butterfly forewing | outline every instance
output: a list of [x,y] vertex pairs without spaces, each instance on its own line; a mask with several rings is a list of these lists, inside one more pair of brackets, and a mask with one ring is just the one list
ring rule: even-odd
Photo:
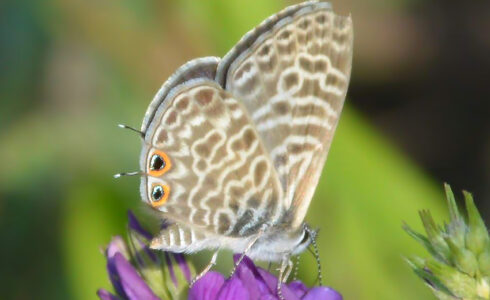
[[[198,229],[209,233],[230,236],[246,236],[256,232],[261,225],[272,220],[276,220],[284,211],[284,207],[280,200],[283,194],[277,176],[264,146],[245,108],[239,101],[213,81],[202,79],[187,82],[171,91],[150,126],[146,141],[151,147],[144,148],[142,158],[142,167],[147,169],[151,164],[152,153],[159,153],[167,159],[166,166],[171,165],[168,171],[158,176],[150,176],[143,178],[142,196],[164,213],[165,218],[193,229]],[[152,201],[152,191],[155,186],[167,187],[168,198],[162,203]]]
[[[259,27],[245,36],[243,40],[218,64],[217,79],[222,78],[225,88],[244,103],[277,172],[285,197],[281,200],[287,208],[291,207],[292,227],[298,226],[302,223],[316,186],[328,152],[343,104],[349,81],[352,56],[352,23],[350,18],[337,16],[331,11],[328,3],[310,2],[286,10],[261,25],[268,28],[266,32]],[[242,46],[248,44],[248,49]]]

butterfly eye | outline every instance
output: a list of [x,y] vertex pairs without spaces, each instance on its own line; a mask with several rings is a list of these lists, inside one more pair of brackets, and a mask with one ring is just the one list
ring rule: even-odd
[[299,243],[300,245],[308,243],[309,245],[310,235],[308,231],[309,230],[304,230],[303,235],[303,237],[300,243]]
[[158,207],[162,205],[166,202],[169,195],[169,187],[164,185],[165,186],[159,185],[155,185],[152,187],[151,196],[151,202],[150,202],[153,207]]
[[171,163],[168,157],[163,151],[155,150],[151,156],[149,160],[149,167],[148,165],[150,175],[155,177],[160,176],[169,170],[171,166]]

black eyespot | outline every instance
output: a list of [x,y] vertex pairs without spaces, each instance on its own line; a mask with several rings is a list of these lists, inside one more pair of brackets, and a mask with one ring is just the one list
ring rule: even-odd
[[164,160],[160,155],[156,154],[155,154],[151,157],[150,164],[150,170],[154,171],[158,171],[163,169],[164,168],[166,164]]
[[158,201],[163,197],[165,192],[161,186],[157,185],[158,186],[154,186],[152,192],[152,200],[156,202],[157,201]]

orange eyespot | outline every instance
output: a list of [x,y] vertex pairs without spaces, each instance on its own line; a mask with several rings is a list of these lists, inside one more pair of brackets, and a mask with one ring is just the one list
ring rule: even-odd
[[162,152],[164,151],[155,150],[151,155],[149,162],[149,166],[148,167],[150,176],[157,177],[162,175],[168,171],[171,167],[171,162],[169,158],[166,153]]
[[170,187],[165,185],[160,185],[156,184],[152,186],[152,188],[150,196],[150,204],[154,207],[159,207],[165,204],[167,200],[170,193]]

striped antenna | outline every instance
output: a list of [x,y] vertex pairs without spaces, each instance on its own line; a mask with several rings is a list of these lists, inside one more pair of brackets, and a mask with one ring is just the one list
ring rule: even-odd
[[114,175],[114,178],[119,178],[123,176],[131,176],[140,175],[144,174],[140,171],[136,171],[134,172],[126,172],[118,173]]
[[294,281],[295,281],[299,278],[297,278],[299,266],[300,260],[300,255],[297,255],[295,260],[294,263],[293,280]]
[[322,276],[321,263],[318,249],[317,242],[316,244],[317,231],[309,228],[306,229],[309,231],[311,238],[311,243],[313,247],[313,254],[315,258],[317,264],[318,278],[319,285],[322,286]]
[[145,133],[144,132],[136,129],[130,126],[123,124],[118,124],[118,127],[125,129],[128,129],[139,134],[143,139],[145,135]]

